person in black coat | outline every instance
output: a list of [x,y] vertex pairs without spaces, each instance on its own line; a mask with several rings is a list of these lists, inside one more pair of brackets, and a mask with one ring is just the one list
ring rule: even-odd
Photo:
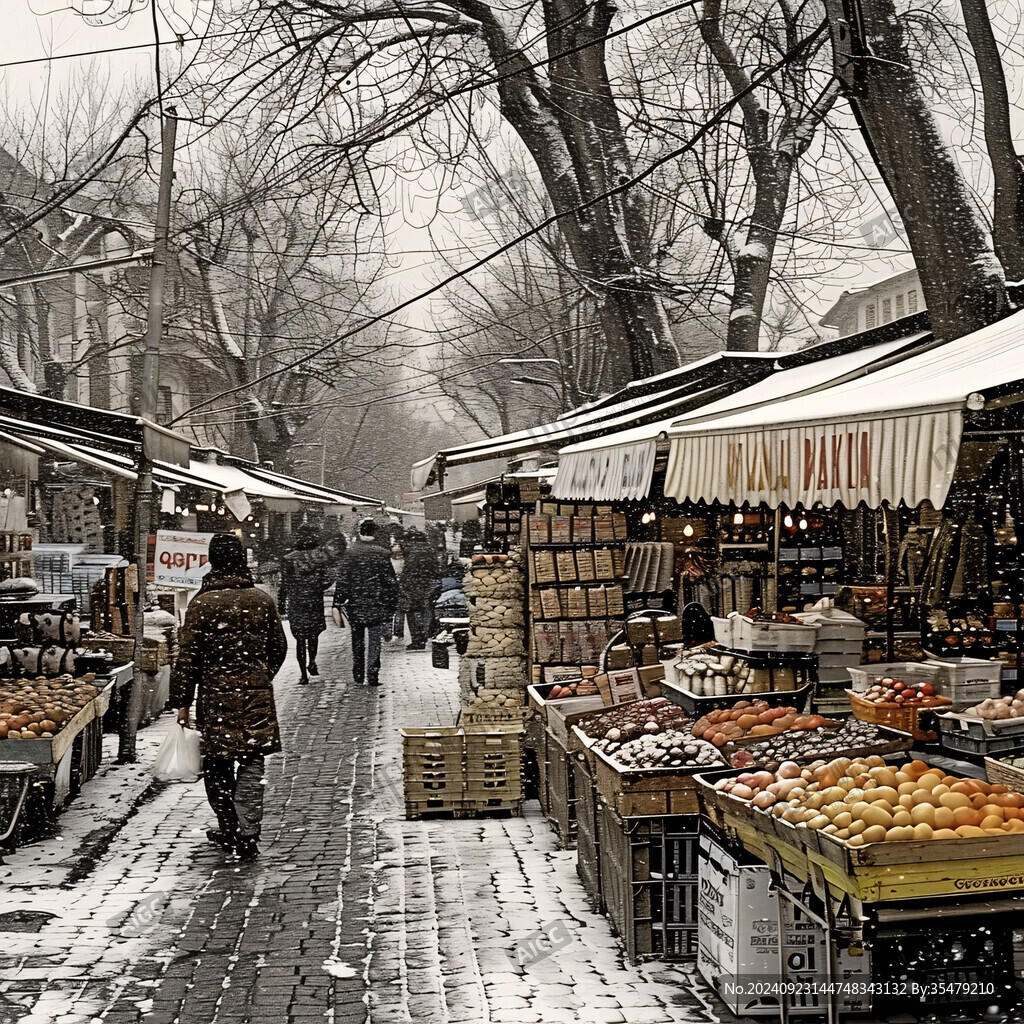
[[358,537],[349,547],[342,560],[335,589],[334,605],[344,611],[352,626],[352,654],[353,676],[357,685],[379,686],[381,640],[386,622],[394,615],[398,602],[398,582],[392,565],[389,551],[376,541],[376,524],[368,518],[360,524]]
[[407,609],[411,642],[406,649],[424,651],[432,619],[433,603],[439,592],[441,574],[437,556],[423,533],[416,529],[409,529],[403,538],[404,564],[401,582],[403,599]]
[[295,549],[284,557],[278,603],[282,616],[287,616],[290,630],[296,642],[296,656],[300,671],[299,684],[308,684],[308,675],[319,675],[316,662],[320,634],[326,629],[326,621],[323,595],[333,582],[329,558],[320,545],[320,533],[314,525],[303,524],[296,531]]

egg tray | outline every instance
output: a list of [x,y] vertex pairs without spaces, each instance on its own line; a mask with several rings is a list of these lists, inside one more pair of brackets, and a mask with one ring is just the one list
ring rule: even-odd
[[793,824],[753,807],[749,802],[713,788],[724,772],[696,774],[695,779],[702,812],[718,830],[767,863],[769,847],[778,853],[788,871],[803,882],[812,881],[812,864],[816,866],[835,900],[848,894],[866,904],[940,897],[962,898],[965,894],[1024,891],[1024,833],[994,837],[871,843],[852,847],[826,833]]

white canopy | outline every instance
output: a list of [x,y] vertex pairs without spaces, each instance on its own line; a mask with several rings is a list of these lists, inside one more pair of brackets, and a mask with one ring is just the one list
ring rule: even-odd
[[928,498],[936,508],[944,504],[956,465],[962,430],[962,411],[969,396],[1024,380],[1024,311],[954,341],[942,343],[860,377],[809,394],[699,422],[677,422],[669,431],[671,443],[664,493],[678,500],[766,503],[772,506],[840,502],[849,507],[863,501],[874,508],[883,502],[916,504]]
[[[917,345],[928,334],[920,333],[910,337],[882,343],[839,355],[816,359],[788,369],[781,369],[741,390],[687,413],[562,448],[553,496],[560,499],[583,498],[594,500],[638,499],[648,495],[653,474],[657,437],[669,434],[678,424],[713,420],[749,407],[763,410],[766,405],[808,393],[868,371],[873,366]],[[813,347],[805,353],[813,357]]]

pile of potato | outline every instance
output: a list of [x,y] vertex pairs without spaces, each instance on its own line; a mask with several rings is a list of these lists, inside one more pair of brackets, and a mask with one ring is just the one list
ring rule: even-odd
[[692,728],[692,735],[706,740],[719,747],[727,743],[780,735],[786,732],[795,732],[836,729],[843,723],[816,714],[804,715],[793,707],[773,707],[763,701],[755,702],[741,701],[729,708],[713,711],[699,719]]
[[524,705],[527,681],[526,661],[521,652],[518,657],[490,658],[476,658],[467,656],[460,659],[459,670],[459,680],[462,706],[471,708],[494,707],[514,707]]
[[979,704],[966,709],[962,714],[990,720],[1000,720],[1024,718],[1024,689],[1020,689],[1013,697],[990,698],[983,701]]
[[94,675],[88,674],[81,679],[66,675],[51,679],[42,677],[34,679],[11,680],[0,683],[0,740],[52,738],[64,724],[98,695],[99,690],[93,683]]
[[876,842],[990,837],[1024,832],[1024,794],[1011,791],[1006,786],[947,775],[941,768],[932,768],[918,759],[896,768],[887,766],[881,757],[868,756],[862,759],[837,758],[829,762],[818,761],[805,768],[792,761],[784,762],[775,773],[765,770],[718,781],[714,788],[751,803],[753,807],[798,826],[822,831],[854,847]]

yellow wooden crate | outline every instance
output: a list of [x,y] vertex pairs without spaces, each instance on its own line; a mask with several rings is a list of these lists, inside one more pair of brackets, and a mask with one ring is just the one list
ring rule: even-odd
[[767,861],[766,848],[770,846],[779,854],[787,870],[802,881],[810,881],[812,864],[817,865],[834,895],[848,894],[867,904],[979,893],[1024,891],[1024,834],[952,840],[928,840],[904,842],[882,842],[853,847],[826,834],[789,823],[752,807],[748,803],[713,789],[714,779],[706,780],[697,779],[703,811],[713,823],[740,842],[752,854]]

